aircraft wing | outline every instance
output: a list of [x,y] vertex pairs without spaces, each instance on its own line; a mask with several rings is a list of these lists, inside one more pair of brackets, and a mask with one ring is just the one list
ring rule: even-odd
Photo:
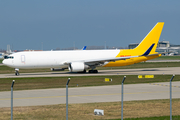
[[[105,63],[106,62],[114,62],[118,60],[124,60],[137,57],[145,56],[149,56],[150,54],[149,54],[154,46],[155,44],[154,42],[146,51],[144,54],[136,56],[121,57],[116,57],[108,58],[110,57],[106,58],[100,58],[94,59],[82,60],[68,61],[64,62],[65,65],[70,64],[73,62],[82,62],[88,65],[93,66],[97,66]],[[156,54],[151,54],[153,55],[154,55]]]
[[69,64],[73,62],[83,62],[88,65],[98,65],[102,64],[106,62],[114,62],[118,60],[124,60],[136,57],[140,57],[138,56],[130,56],[128,57],[120,57],[106,58],[93,59],[83,60],[69,61],[64,62],[65,65]]
[[119,60],[124,60],[136,57],[140,57],[138,56],[130,56],[128,57],[117,57],[113,58],[115,57],[111,58],[108,58],[96,59],[85,60],[84,62],[86,63],[91,62],[111,62]]
[[107,58],[97,59],[85,60],[84,63],[88,65],[96,65],[97,66],[105,63],[106,62],[114,62],[120,60],[124,60],[136,57],[139,57],[137,56],[131,56],[127,57],[121,57],[111,58]]
[[156,54],[150,54],[145,56],[152,56],[161,55],[158,53]]

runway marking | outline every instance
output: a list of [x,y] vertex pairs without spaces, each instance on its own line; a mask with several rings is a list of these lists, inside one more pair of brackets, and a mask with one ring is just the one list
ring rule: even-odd
[[[69,95],[68,97],[77,97],[92,96],[98,96],[113,95],[121,95],[121,93],[116,93],[114,94],[99,94],[85,95]],[[46,96],[44,97],[32,97],[18,98],[13,98],[14,100],[23,99],[34,99],[41,98],[39,99],[44,98],[58,98],[65,97],[67,96]],[[143,92],[129,93],[123,93],[126,94],[143,94],[158,93],[169,93],[169,91],[155,91],[153,92]],[[11,98],[3,98],[1,99],[0,100],[11,100]],[[180,91],[172,91],[175,92],[180,92]]]
[[[149,83],[147,84],[154,85],[163,86],[170,87],[170,85],[157,84],[153,83]],[[171,86],[173,87],[180,88],[180,86]]]

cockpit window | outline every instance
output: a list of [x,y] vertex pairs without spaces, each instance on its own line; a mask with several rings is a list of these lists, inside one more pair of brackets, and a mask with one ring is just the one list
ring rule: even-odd
[[14,57],[12,56],[4,56],[4,59],[14,59]]

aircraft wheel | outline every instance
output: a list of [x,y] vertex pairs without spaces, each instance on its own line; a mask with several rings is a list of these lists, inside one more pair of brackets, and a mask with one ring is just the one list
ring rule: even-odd
[[89,73],[98,73],[98,70],[89,70]]
[[15,73],[16,76],[19,76],[19,72],[17,70]]
[[86,70],[84,70],[83,73],[86,73]]
[[93,70],[89,70],[89,73],[93,73]]
[[98,73],[98,70],[94,70],[94,73]]

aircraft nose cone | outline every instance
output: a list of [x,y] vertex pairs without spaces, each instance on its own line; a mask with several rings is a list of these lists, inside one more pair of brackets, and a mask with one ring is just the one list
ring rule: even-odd
[[2,62],[3,64],[10,67],[15,67],[13,65],[13,61],[12,60],[4,59]]
[[8,65],[7,60],[3,60],[2,62],[4,65]]
[[3,60],[2,63],[5,64],[5,60]]

